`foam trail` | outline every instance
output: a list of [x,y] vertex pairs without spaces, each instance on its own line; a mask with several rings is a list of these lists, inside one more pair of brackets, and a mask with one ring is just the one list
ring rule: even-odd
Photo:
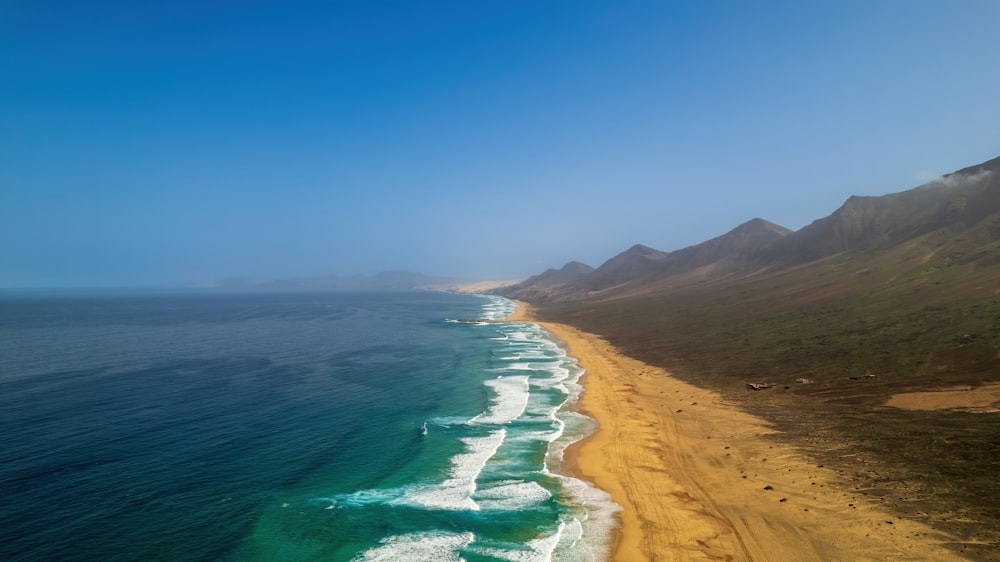
[[473,424],[492,424],[501,425],[509,423],[522,415],[526,408],[530,396],[528,376],[510,376],[488,380],[484,384],[494,390],[493,404],[488,411],[476,416],[469,421]]
[[450,478],[438,484],[411,485],[399,488],[363,490],[347,494],[342,494],[326,498],[317,498],[316,502],[329,503],[326,509],[342,507],[361,507],[374,504],[401,505],[427,509],[461,511],[459,510],[480,511],[480,506],[472,497],[477,491],[477,480],[486,465],[506,439],[506,429],[501,429],[483,437],[460,439],[467,446],[467,452],[456,455],[451,459]]
[[404,490],[400,488],[382,490],[378,489],[363,490],[346,494],[341,494],[330,497],[322,498],[317,498],[313,501],[329,504],[324,509],[331,509],[343,507],[362,507],[368,505],[390,503],[399,499],[403,495]]
[[553,475],[561,480],[563,490],[573,499],[573,504],[580,506],[579,513],[570,526],[570,531],[565,538],[569,544],[556,546],[559,552],[568,551],[565,559],[594,561],[610,559],[614,530],[617,525],[617,517],[622,508],[614,502],[609,494],[581,480],[565,476]]
[[354,559],[355,562],[437,561],[446,562],[459,562],[463,560],[459,551],[465,548],[475,540],[475,534],[468,533],[422,532],[386,537],[380,541],[380,545],[363,553]]
[[574,517],[566,526],[560,542],[565,543],[565,549],[572,551],[583,537],[583,526],[580,520]]
[[[560,474],[565,448],[594,429],[593,420],[567,408],[577,400],[583,388],[577,383],[584,371],[539,324],[519,323],[489,323],[482,334],[492,341],[489,365],[483,368],[502,376],[482,382],[489,391],[487,408],[475,417],[443,416],[430,419],[419,428],[425,436],[428,426],[433,426],[427,445],[436,447],[440,440],[459,439],[463,450],[451,457],[448,472],[430,482],[411,484],[387,490],[369,490],[324,499],[331,509],[353,506],[398,506],[436,513],[434,521],[451,521],[436,532],[421,526],[393,530],[379,543],[354,560],[432,560],[461,561],[465,557],[518,562],[593,561],[609,559],[619,508],[606,493],[581,480]],[[546,516],[534,539],[510,542],[489,530],[468,527],[469,517],[486,522],[492,517],[519,517],[521,513]],[[491,320],[506,317],[517,307],[513,302],[497,297],[488,297],[480,316]]]
[[530,364],[526,362],[516,362],[501,368],[495,369],[496,372],[513,371],[528,371],[532,370]]
[[484,312],[483,316],[488,319],[495,320],[503,319],[513,313],[517,306],[514,302],[502,297],[490,296],[488,304],[484,305]]
[[474,547],[470,549],[477,553],[498,559],[513,562],[549,562],[553,559],[553,555],[561,540],[566,526],[564,522],[560,521],[558,528],[553,534],[546,537],[541,537],[527,541],[524,545],[507,545],[503,548],[498,546],[486,546]]
[[483,510],[498,511],[520,511],[551,498],[553,494],[535,482],[511,481],[501,481],[487,488],[482,489],[477,492],[475,499]]
[[548,561],[552,560],[552,556],[555,549],[559,543],[565,529],[565,523],[560,521],[559,527],[553,535],[549,537],[530,540],[527,544],[542,560]]
[[476,481],[487,463],[495,454],[506,438],[506,429],[500,429],[485,437],[464,438],[460,440],[467,446],[468,452],[454,456],[451,460],[450,478],[438,485],[419,486],[407,489],[401,498],[394,499],[389,503],[415,505],[425,508],[448,510],[464,510],[477,511],[481,508],[472,498],[477,488]]

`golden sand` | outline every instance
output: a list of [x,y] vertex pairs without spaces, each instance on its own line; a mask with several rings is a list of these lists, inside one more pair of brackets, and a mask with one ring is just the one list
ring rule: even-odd
[[1000,412],[1000,384],[994,383],[974,388],[968,386],[929,391],[903,393],[894,395],[886,402],[886,406],[909,410],[942,410],[946,409],[982,413],[993,413]]
[[613,560],[635,562],[644,560],[807,561],[963,560],[940,544],[953,539],[923,524],[898,518],[852,490],[831,470],[816,465],[793,448],[770,437],[776,433],[764,421],[725,403],[716,393],[677,380],[664,371],[623,355],[600,337],[560,324],[536,321],[528,304],[521,303],[509,320],[537,322],[563,342],[586,372],[580,408],[599,423],[599,431],[566,456],[576,473],[605,491],[623,508]]

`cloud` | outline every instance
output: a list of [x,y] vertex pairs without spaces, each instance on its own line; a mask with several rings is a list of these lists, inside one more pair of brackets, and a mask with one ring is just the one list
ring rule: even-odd
[[946,188],[954,188],[968,185],[982,181],[989,177],[993,171],[990,170],[982,170],[973,174],[968,174],[956,173],[945,176],[939,176],[928,180],[924,179],[925,185],[942,186]]

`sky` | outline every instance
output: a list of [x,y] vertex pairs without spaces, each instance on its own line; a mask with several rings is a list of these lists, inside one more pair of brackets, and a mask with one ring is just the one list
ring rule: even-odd
[[638,242],[667,252],[702,242],[757,216],[796,230],[834,211],[851,195],[877,195],[909,189],[944,173],[1000,156],[1000,2],[995,0],[733,1],[720,0],[422,1],[201,0],[194,2],[0,0],[0,287],[181,286],[232,278],[369,274],[394,269],[477,279],[514,279],[577,260],[596,266]]

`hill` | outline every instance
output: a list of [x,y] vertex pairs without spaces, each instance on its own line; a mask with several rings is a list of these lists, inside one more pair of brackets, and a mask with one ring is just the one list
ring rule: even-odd
[[[877,197],[851,197],[836,211],[772,245],[764,255],[764,263],[806,263],[846,251],[883,251],[937,232],[940,237],[971,230],[1000,211],[1000,176],[996,172],[1000,166],[1000,157],[988,162],[956,172],[931,183],[903,192]],[[981,236],[977,236],[978,242],[988,242]]]
[[720,236],[699,244],[670,253],[657,250],[638,244],[613,257],[592,272],[560,277],[544,274],[530,278],[521,284],[506,288],[499,292],[507,296],[533,302],[553,302],[573,300],[604,299],[647,291],[652,286],[675,277],[688,278],[699,281],[726,275],[751,267],[754,259],[761,251],[789,233],[788,229],[761,219],[755,218]]
[[[523,288],[506,294],[535,303],[541,319],[567,323],[600,335],[633,357],[667,369],[682,380],[724,392],[728,399],[776,423],[796,443],[809,449],[818,462],[837,467],[856,481],[858,487],[903,513],[1000,548],[1000,485],[994,476],[1000,464],[1000,413],[970,413],[976,410],[902,410],[886,404],[900,393],[958,387],[976,389],[1000,379],[1000,158],[953,173],[915,189],[877,197],[852,197],[832,213],[795,232],[756,219],[708,242],[669,253],[636,245],[585,276],[532,295]],[[748,392],[746,384],[754,382],[775,383],[767,392]]]
[[549,299],[559,296],[560,288],[570,286],[575,282],[591,274],[595,270],[590,266],[573,260],[557,270],[551,268],[540,274],[529,278],[522,282],[501,287],[494,292],[506,294],[518,294],[521,299],[536,301]]

